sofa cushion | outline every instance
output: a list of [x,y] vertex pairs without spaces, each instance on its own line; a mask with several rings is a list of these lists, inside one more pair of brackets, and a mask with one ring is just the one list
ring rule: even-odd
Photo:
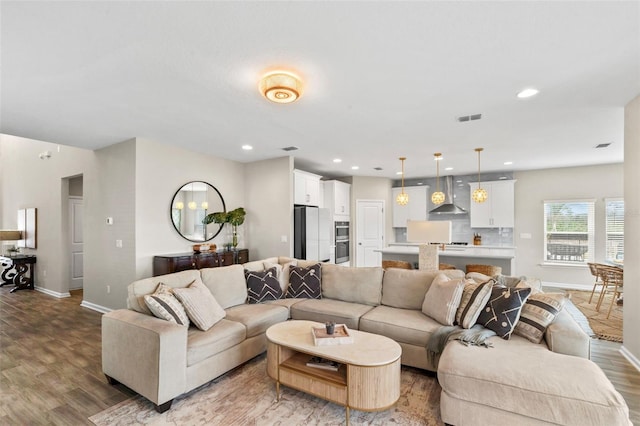
[[289,313],[287,318],[290,318],[290,307],[297,303],[309,299],[303,298],[283,298],[285,299],[272,300],[264,302],[267,304],[272,304],[285,307]]
[[425,295],[421,310],[424,314],[432,318],[441,324],[450,326],[454,324],[457,310],[461,300],[465,285],[465,279],[449,279],[445,274],[438,274],[432,283]]
[[275,266],[263,271],[253,271],[245,270],[245,274],[247,286],[248,296],[247,302],[251,304],[260,303],[269,300],[276,300],[281,298],[283,294],[277,274],[277,269]]
[[374,308],[365,314],[360,320],[360,330],[389,337],[397,342],[402,343],[425,347],[429,338],[433,332],[443,325],[425,315],[420,310],[411,310],[394,308],[382,305]]
[[475,324],[480,313],[486,305],[491,293],[492,287],[494,282],[491,280],[484,283],[477,283],[472,280],[467,280],[461,301],[456,314],[456,323],[464,328],[470,328]]
[[358,304],[336,300],[324,299],[307,299],[293,305],[290,309],[291,315],[291,319],[300,320],[309,320],[323,323],[327,321],[332,321],[339,324],[345,324],[348,328],[359,329],[359,321],[361,316],[373,308],[368,305]]
[[548,326],[551,324],[558,314],[563,308],[567,299],[566,295],[562,293],[536,293],[530,295],[523,307],[521,313],[520,318],[514,330],[515,334],[522,336],[535,343],[540,343]]
[[289,284],[286,295],[286,298],[302,298],[321,299],[321,290],[322,272],[320,264],[317,263],[308,267],[290,266],[289,280]]
[[384,273],[382,283],[382,294],[381,303],[384,305],[404,309],[421,309],[422,302],[425,294],[431,283],[437,274],[437,271],[410,270],[395,268],[388,268]]
[[152,315],[151,311],[147,307],[144,300],[144,296],[151,294],[155,291],[160,282],[172,288],[181,288],[186,287],[191,284],[194,280],[200,280],[200,272],[197,270],[188,270],[175,273],[147,278],[135,281],[128,286],[127,308],[148,315]]
[[519,319],[522,308],[531,292],[531,288],[508,288],[501,286],[494,286],[488,302],[478,317],[477,322],[489,329],[495,331],[498,336],[508,341]]
[[598,366],[589,360],[550,352],[544,344],[534,344],[522,337],[515,335],[508,341],[495,336],[490,338],[493,348],[460,345],[454,342],[447,344],[441,356],[438,367],[438,379],[444,394],[457,400],[493,407],[518,414],[527,418],[538,419],[538,423],[561,425],[629,425],[628,409],[624,400]]
[[286,307],[270,304],[243,304],[226,309],[226,319],[243,324],[246,328],[246,334],[247,338],[259,335],[265,332],[270,326],[288,320],[289,313]]
[[191,321],[200,329],[205,331],[211,327],[217,322],[224,318],[226,314],[215,299],[209,290],[200,280],[196,280],[188,288],[176,288],[173,293],[183,305]]
[[222,308],[226,309],[232,306],[243,304],[247,301],[247,289],[243,265],[231,265],[222,267],[201,269],[200,272],[203,282],[209,289]]
[[381,301],[382,289],[382,285],[384,270],[380,267],[347,267],[329,264],[322,264],[322,295],[327,298],[350,302],[375,306],[379,305]]
[[188,326],[189,324],[189,319],[183,305],[175,296],[172,288],[162,283],[160,283],[153,294],[144,296],[145,303],[154,316],[179,325]]
[[206,331],[202,331],[194,327],[189,328],[187,342],[187,365],[191,366],[218,353],[230,348],[242,342],[246,339],[246,328],[240,323],[223,319],[210,328]]

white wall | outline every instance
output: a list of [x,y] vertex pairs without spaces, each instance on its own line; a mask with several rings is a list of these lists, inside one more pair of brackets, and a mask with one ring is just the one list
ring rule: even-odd
[[[279,158],[244,164],[245,188],[246,199],[245,206],[247,214],[243,227],[251,244],[250,259],[256,260],[274,256],[292,256],[293,249],[293,158],[288,156]],[[282,236],[286,237],[287,241],[282,241]]]
[[[595,261],[600,262],[605,261],[605,207],[604,198],[623,197],[623,164],[607,165],[551,169],[516,172],[514,178],[518,180],[515,185],[515,218],[514,241],[516,248],[516,266],[517,274],[536,278],[549,282],[591,285],[593,281],[587,266],[542,266],[544,241],[544,214],[543,201],[548,200],[595,199],[595,224],[596,228],[595,243]],[[519,237],[523,233],[532,235],[531,240]]]
[[[218,189],[224,200],[228,211],[245,205],[244,164],[200,153],[189,151],[177,147],[137,138],[135,157],[136,170],[135,174],[136,202],[135,210],[136,270],[136,279],[152,276],[152,256],[160,254],[191,252],[193,243],[181,237],[174,228],[170,218],[170,205],[175,192],[186,183],[192,181],[204,181]],[[221,250],[229,240],[228,224],[213,241]],[[241,225],[239,235],[239,247],[248,249],[244,235],[245,225]]]
[[[68,290],[68,245],[67,234],[62,231],[67,229],[65,212],[67,208],[68,182],[62,178],[83,174],[85,182],[95,178],[95,155],[93,151],[61,145],[59,153],[57,144],[0,134],[0,192],[2,196],[2,202],[0,206],[0,228],[16,229],[17,223],[17,209],[33,207],[37,208],[37,249],[22,249],[24,254],[37,254],[35,285],[64,296]],[[42,161],[37,155],[44,151],[52,151],[52,157]],[[90,205],[95,199],[85,196],[85,205]]]
[[640,166],[640,115],[640,95],[627,105],[625,109],[625,128],[624,132],[625,154],[624,178],[625,182],[625,242],[624,303],[623,333],[624,345],[623,353],[628,351],[632,357],[635,357],[636,367],[640,369],[640,334],[637,330],[640,326],[640,279],[640,234]]

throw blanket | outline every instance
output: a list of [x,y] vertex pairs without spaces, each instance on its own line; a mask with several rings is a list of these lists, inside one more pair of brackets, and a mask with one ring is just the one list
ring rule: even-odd
[[487,348],[494,346],[489,342],[485,342],[489,337],[497,335],[494,331],[486,328],[479,324],[475,324],[471,329],[464,329],[459,326],[443,326],[436,330],[430,337],[426,347],[429,360],[431,364],[437,367],[439,361],[440,355],[449,341],[453,340],[457,340],[462,344],[469,346],[483,346]]

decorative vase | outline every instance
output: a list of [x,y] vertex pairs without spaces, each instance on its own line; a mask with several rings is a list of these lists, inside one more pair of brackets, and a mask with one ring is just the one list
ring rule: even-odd
[[237,226],[233,226],[233,230],[232,245],[234,250],[235,250],[238,244]]

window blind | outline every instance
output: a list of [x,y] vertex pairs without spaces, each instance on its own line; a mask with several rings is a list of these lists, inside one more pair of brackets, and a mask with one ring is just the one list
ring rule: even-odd
[[606,259],[614,262],[619,261],[623,261],[624,257],[624,203],[623,199],[605,199],[606,211]]

